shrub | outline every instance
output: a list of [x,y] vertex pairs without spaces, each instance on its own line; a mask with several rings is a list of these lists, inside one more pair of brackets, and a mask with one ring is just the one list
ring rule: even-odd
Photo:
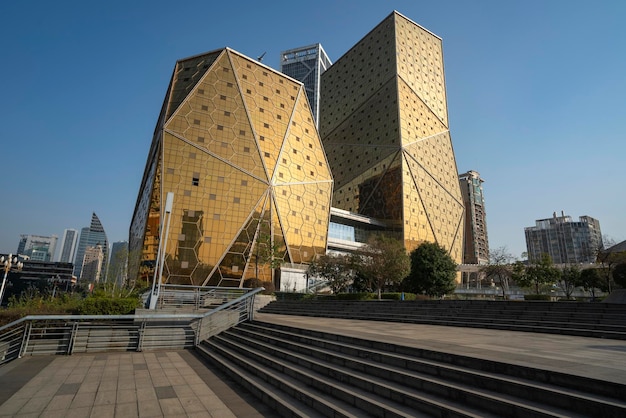
[[367,292],[363,292],[361,293],[340,293],[336,294],[336,299],[339,300],[369,300],[377,298],[376,294]]
[[416,300],[416,296],[414,293],[402,292],[394,292],[392,293],[383,293],[381,296],[382,299],[391,300],[402,300],[402,296],[404,293],[404,300],[408,301],[412,301]]
[[132,297],[122,298],[113,298],[92,296],[85,299],[82,302],[77,308],[75,313],[81,315],[123,315],[134,314],[135,309],[140,306],[141,302],[139,298]]
[[260,283],[262,284],[261,285],[265,290],[261,293],[267,295],[271,295],[275,293],[275,288],[274,284],[270,281],[264,281]]
[[550,295],[534,294],[527,294],[529,295],[524,295],[524,300],[531,301],[550,301],[551,299]]
[[243,287],[246,288],[250,288],[254,289],[260,287],[264,287],[261,280],[257,278],[251,278],[244,280]]
[[274,292],[275,295],[277,300],[302,300],[307,295],[303,293],[287,292]]

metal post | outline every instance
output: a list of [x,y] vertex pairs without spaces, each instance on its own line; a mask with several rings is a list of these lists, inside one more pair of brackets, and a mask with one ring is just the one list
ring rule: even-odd
[[28,321],[25,328],[21,346],[19,355],[20,359],[26,352],[31,333],[32,325],[32,321]]
[[[159,244],[159,249],[157,257],[158,268],[155,269],[155,276],[153,282],[152,291],[150,299],[150,309],[155,309],[160,292],[163,267],[166,252],[166,248],[169,231],[174,194],[173,192],[168,192],[167,195],[165,207],[165,217],[167,217],[165,232],[165,237],[160,237]],[[158,279],[158,284],[156,284]]]

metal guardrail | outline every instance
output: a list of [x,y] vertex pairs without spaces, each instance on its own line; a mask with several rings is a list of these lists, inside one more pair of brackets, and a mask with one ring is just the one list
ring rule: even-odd
[[258,288],[253,290],[247,289],[238,296],[206,312],[190,314],[181,313],[173,314],[163,313],[128,315],[61,315],[27,316],[0,328],[0,365],[26,355],[43,355],[119,351],[145,351],[163,349],[181,349],[192,348],[204,340],[244,321],[252,320],[255,295],[265,289]]
[[207,287],[199,286],[163,284],[161,288],[156,307],[160,309],[170,308],[191,307],[197,309],[201,309],[205,308],[210,309],[237,298],[252,290],[248,288]]

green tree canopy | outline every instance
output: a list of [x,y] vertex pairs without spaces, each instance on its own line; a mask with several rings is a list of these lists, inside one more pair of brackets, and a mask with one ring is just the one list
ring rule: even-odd
[[580,285],[587,291],[591,292],[592,300],[595,300],[595,292],[597,288],[602,288],[604,284],[604,280],[597,268],[588,268],[581,271],[580,276]]
[[454,290],[457,265],[448,253],[445,248],[436,243],[425,242],[410,253],[411,266],[410,272],[404,281],[404,287],[407,291],[415,293],[424,293],[430,296],[440,297]]
[[360,275],[372,284],[377,290],[379,299],[381,299],[382,288],[386,285],[391,285],[399,283],[408,274],[410,267],[410,260],[401,241],[385,235],[373,235],[368,242],[359,252],[359,261],[357,265]]
[[333,293],[339,293],[352,283],[354,273],[350,255],[327,254],[318,258],[312,262],[308,269],[309,275],[320,277],[326,280]]
[[513,278],[520,286],[527,287],[534,287],[536,294],[540,294],[540,286],[543,285],[555,284],[560,278],[560,271],[554,267],[551,257],[547,254],[543,254],[541,260],[536,263],[531,264],[527,266],[520,262],[515,263],[513,270]]
[[626,263],[620,263],[615,266],[612,273],[613,278],[615,282],[616,283],[623,288],[626,288]]
[[571,296],[574,291],[576,287],[581,286],[581,271],[577,266],[573,265],[574,266],[564,267],[561,271],[560,276],[560,280],[558,280],[557,284],[561,290],[565,293],[567,299],[571,299]]
[[480,271],[484,274],[486,278],[491,280],[495,283],[499,283],[502,290],[502,294],[503,298],[507,298],[507,293],[509,289],[509,283],[513,273],[511,262],[513,260],[513,256],[508,251],[505,247],[500,247],[490,251],[489,258],[489,264],[481,267]]

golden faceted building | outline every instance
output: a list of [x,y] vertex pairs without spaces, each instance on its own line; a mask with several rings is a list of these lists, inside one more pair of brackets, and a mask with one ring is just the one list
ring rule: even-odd
[[[162,245],[165,255],[163,282],[200,285],[241,286],[246,278],[272,279],[272,271],[281,264],[308,264],[315,256],[325,254],[333,180],[302,84],[256,61],[227,48],[177,61],[156,127],[130,230],[130,255],[136,257],[131,277],[150,277],[156,264],[160,236],[167,236]],[[168,192],[175,194],[168,228],[165,213],[165,199]]]
[[441,39],[399,13],[394,11],[326,71],[321,77],[321,104],[319,129],[335,181],[332,207],[387,221],[390,229],[398,230],[408,252],[424,241],[440,243],[458,264],[462,262],[464,206],[458,179],[458,173],[449,130]]

